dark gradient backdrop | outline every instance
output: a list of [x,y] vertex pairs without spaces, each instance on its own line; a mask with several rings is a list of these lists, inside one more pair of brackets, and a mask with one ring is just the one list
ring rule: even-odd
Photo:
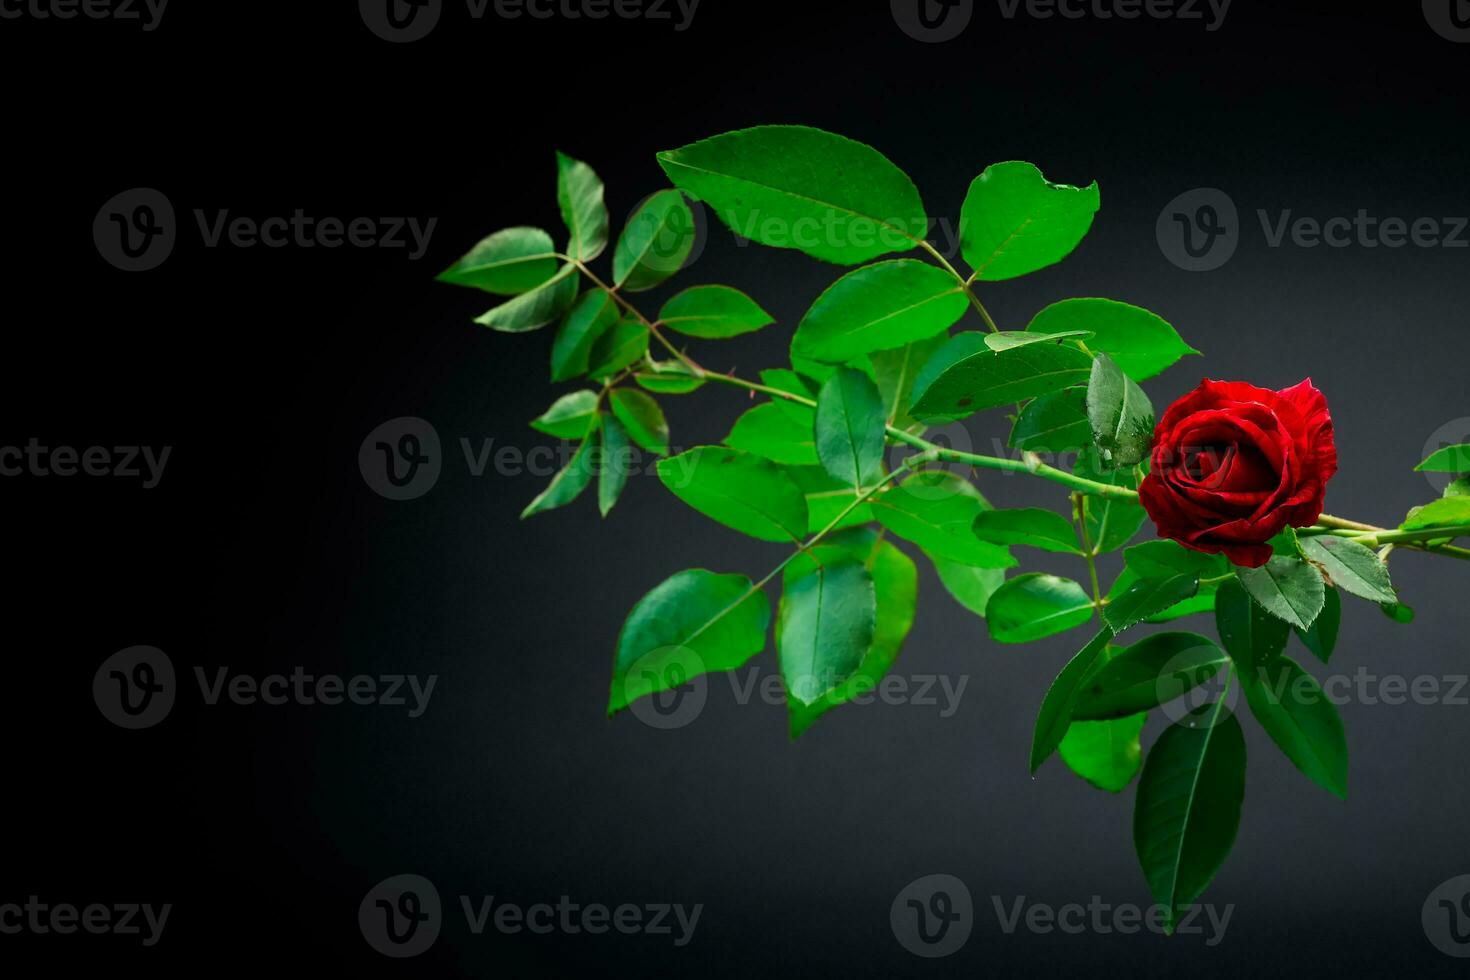
[[[431,278],[484,233],[518,223],[558,229],[552,151],[558,147],[597,166],[616,222],[663,182],[654,152],[751,123],[807,122],[875,144],[914,177],[932,215],[953,221],[970,180],[991,161],[1031,159],[1056,180],[1101,182],[1103,207],[1091,235],[1067,262],[984,294],[1006,327],[1062,296],[1109,295],[1160,311],[1202,352],[1148,385],[1161,406],[1209,375],[1281,386],[1310,375],[1332,401],[1343,467],[1328,495],[1333,513],[1389,522],[1435,492],[1411,469],[1436,429],[1466,419],[1470,248],[1268,247],[1256,216],[1467,216],[1467,46],[1439,37],[1413,2],[1352,15],[1340,4],[1236,1],[1219,30],[1180,20],[1007,19],[988,1],[958,40],[923,45],[899,31],[886,3],[808,4],[704,0],[689,30],[646,20],[470,20],[456,3],[427,40],[393,46],[368,33],[353,4],[177,3],[151,33],[125,22],[0,19],[6,147],[4,445],[172,446],[164,479],[4,477],[8,566],[3,864],[0,901],[172,903],[161,943],[120,936],[0,935],[0,968],[10,977],[81,963],[164,975],[583,976],[1198,975],[1449,975],[1462,966],[1427,941],[1419,912],[1431,888],[1469,870],[1470,706],[1347,703],[1351,794],[1344,805],[1315,788],[1248,722],[1250,769],[1241,837],[1206,900],[1235,907],[1223,944],[1186,936],[1002,933],[991,901],[1148,903],[1131,845],[1132,796],[1094,792],[1054,762],[1032,780],[1024,764],[1037,703],[1081,631],[1018,649],[995,646],[921,561],[919,616],[897,669],[969,680],[954,715],[916,704],[839,709],[790,745],[780,704],[740,703],[719,677],[698,720],[674,733],[603,715],[613,641],[624,614],[647,588],[685,566],[761,574],[781,553],[706,521],[641,475],[607,522],[589,502],[523,523],[516,516],[544,478],[468,471],[458,440],[526,450],[547,443],[524,425],[555,397],[545,378],[550,334],[496,335],[470,323],[489,299]],[[1407,629],[1352,600],[1333,670],[1450,677],[1468,672],[1466,567],[1406,553],[1393,563],[1398,587],[1420,615]],[[725,282],[751,291],[779,325],[705,353],[711,364],[747,372],[782,362],[794,322],[838,270],[793,253],[743,245],[717,225],[681,283]],[[384,249],[204,248],[192,209],[238,214],[438,218],[425,258]],[[457,906],[460,894],[518,903],[703,903],[692,944],[649,935],[471,935]],[[299,667],[313,673],[439,675],[429,708],[204,705],[194,668],[261,675]],[[889,903],[909,881],[934,872],[959,876],[974,895],[977,920],[967,947],[945,961],[912,957],[889,931]],[[184,686],[170,717],[145,732],[115,728],[92,703],[91,678],[107,655],[137,643],[166,650]],[[375,882],[404,872],[436,883],[449,921],[421,959],[394,962],[371,950],[357,927],[357,905]],[[90,227],[103,201],[134,186],[159,188],[179,211],[179,245],[158,270],[124,274],[100,258]],[[408,503],[382,499],[359,476],[357,449],[373,427],[402,415],[430,420],[444,442],[443,474],[431,493]],[[1154,222],[1168,201],[1199,186],[1225,190],[1242,215],[1238,252],[1215,272],[1183,272],[1158,247]],[[667,400],[677,445],[718,440],[747,401],[731,389]],[[998,503],[1060,505],[1048,484],[987,476],[981,485]],[[984,452],[1004,429],[976,419],[967,435]]]

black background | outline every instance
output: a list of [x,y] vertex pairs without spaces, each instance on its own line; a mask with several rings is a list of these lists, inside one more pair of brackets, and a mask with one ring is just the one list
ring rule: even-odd
[[[1223,944],[1190,937],[1001,933],[990,901],[1148,903],[1131,844],[1131,797],[1094,792],[1054,762],[1032,780],[1024,764],[1037,703],[1082,631],[1014,649],[993,644],[921,561],[919,617],[897,670],[970,679],[953,718],[919,705],[844,707],[790,745],[780,704],[738,704],[721,678],[697,722],[675,733],[603,716],[613,640],[626,610],[653,584],[686,566],[762,574],[781,552],[709,523],[641,475],[605,523],[590,502],[522,523],[516,517],[543,477],[469,473],[457,440],[529,449],[547,442],[524,426],[556,396],[545,380],[550,331],[508,337],[471,324],[490,299],[431,279],[484,233],[520,223],[556,230],[553,148],[592,162],[605,180],[615,224],[663,181],[654,152],[758,122],[807,122],[872,143],[914,177],[932,216],[954,219],[970,179],[992,161],[1027,158],[1056,180],[1101,183],[1103,208],[1089,238],[1065,264],[985,292],[1003,327],[1064,296],[1110,295],[1161,312],[1207,357],[1184,361],[1148,386],[1161,406],[1209,375],[1281,387],[1309,374],[1332,402],[1343,466],[1328,495],[1331,512],[1386,523],[1435,493],[1412,469],[1432,432],[1470,414],[1464,379],[1470,250],[1267,247],[1254,212],[1415,217],[1470,214],[1465,88],[1470,49],[1435,35],[1414,3],[1353,15],[1337,4],[1236,2],[1217,32],[1198,22],[1006,19],[984,2],[960,39],[923,45],[898,30],[885,3],[807,5],[704,0],[689,30],[651,21],[472,20],[453,2],[429,39],[393,46],[368,33],[354,4],[173,3],[155,32],[122,22],[0,20],[7,181],[3,444],[172,446],[163,482],[24,476],[3,479],[9,565],[2,901],[170,903],[175,907],[157,947],[119,936],[0,936],[0,964],[24,976],[49,963],[104,963],[177,975],[339,970],[354,975],[886,975],[942,971],[1238,975],[1447,974],[1460,966],[1425,940],[1419,909],[1432,887],[1469,870],[1466,706],[1347,703],[1351,795],[1343,805],[1310,785],[1248,721],[1251,763],[1241,837],[1205,900],[1236,907]],[[1445,676],[1465,673],[1465,567],[1408,553],[1395,559],[1395,583],[1420,616],[1399,628],[1366,603],[1349,604],[1334,670]],[[839,270],[797,254],[741,244],[716,224],[696,262],[644,308],[686,284],[722,281],[748,290],[778,317],[778,326],[702,354],[745,375],[783,362],[792,324]],[[470,935],[456,909],[459,894],[516,902],[704,903],[694,942],[677,950],[666,936]],[[205,706],[192,682],[194,667],[261,674],[301,667],[312,673],[439,675],[424,717],[385,707]],[[203,247],[194,208],[238,214],[438,218],[427,257],[414,263],[400,250]],[[417,961],[385,960],[362,941],[356,906],[374,882],[405,871],[433,879],[450,910],[440,941]],[[156,729],[123,732],[100,716],[88,691],[101,660],[133,643],[162,647],[186,681],[178,706]],[[164,191],[180,214],[180,245],[159,270],[129,275],[103,262],[91,238],[92,217],[113,194],[141,185]],[[976,898],[976,932],[952,959],[921,961],[893,941],[888,904],[915,877],[957,874]],[[1240,251],[1219,271],[1188,274],[1162,256],[1153,223],[1168,200],[1196,186],[1225,189],[1243,215]],[[424,498],[392,503],[369,491],[356,466],[364,435],[399,415],[429,419],[445,443],[444,475]],[[666,400],[677,446],[718,440],[747,402],[731,389]],[[997,503],[1060,506],[1055,487],[987,475],[981,485]],[[1001,423],[973,421],[972,444],[989,452]]]

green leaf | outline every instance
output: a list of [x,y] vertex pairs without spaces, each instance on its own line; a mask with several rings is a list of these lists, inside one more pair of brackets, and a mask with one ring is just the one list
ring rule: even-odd
[[594,344],[589,355],[589,376],[596,380],[605,380],[640,360],[647,352],[650,338],[649,331],[642,323],[632,318],[625,318],[603,333]]
[[1412,511],[1409,516],[1401,526],[1402,530],[1417,530],[1433,528],[1443,525],[1461,525],[1470,523],[1470,497],[1455,496],[1442,498]]
[[986,346],[993,351],[1000,352],[1018,347],[1044,343],[1059,343],[1064,340],[1090,337],[1087,331],[1074,331],[1051,334],[1030,333],[1023,331],[998,331],[984,334]]
[[771,613],[768,598],[743,575],[720,575],[700,568],[678,572],[643,597],[630,613],[621,630],[617,646],[608,711],[613,714],[641,696],[666,690],[706,672],[736,669],[763,648]]
[[1048,574],[1031,572],[1009,579],[994,592],[986,609],[987,625],[992,639],[1002,643],[1026,643],[1069,630],[1085,623],[1092,618],[1093,603],[1081,585],[1072,580]]
[[985,346],[983,335],[961,333],[952,338],[920,373],[914,387],[914,404],[909,413],[921,420],[940,418],[960,419],[983,409],[1016,402],[1087,382],[1092,368],[1092,359],[1071,345],[1033,344],[996,352]]
[[808,419],[807,424],[803,426],[784,410],[778,401],[758,405],[748,410],[737,419],[731,431],[723,440],[728,446],[785,464],[796,466],[816,466],[819,462],[814,435],[813,410],[804,408]]
[[1155,420],[1153,406],[1142,389],[1131,379],[1105,354],[1098,354],[1092,364],[1086,399],[1088,414],[1094,440],[1103,463],[1115,467],[1132,467],[1147,457],[1153,441]]
[[590,354],[596,341],[619,321],[619,310],[613,297],[604,290],[598,288],[585,291],[563,317],[558,327],[551,354],[551,380],[555,382],[570,380],[588,372]]
[[[858,491],[835,480],[818,465],[785,466],[785,471],[804,493],[808,509],[808,534],[815,534],[836,520],[855,498]],[[865,503],[855,508],[842,519],[837,528],[847,528],[872,522],[874,518],[871,507]]]
[[556,320],[576,300],[580,276],[573,265],[564,265],[548,280],[475,318],[475,323],[503,332],[523,332],[538,329]]
[[1227,573],[1230,566],[1222,556],[1206,554],[1189,549],[1173,540],[1159,539],[1144,542],[1126,549],[1124,555],[1126,564],[1141,578],[1166,576],[1172,574],[1193,574],[1199,577],[1216,577]]
[[[815,403],[819,387],[795,371],[786,369],[767,369],[760,372],[761,381],[766,386],[789,393]],[[805,428],[811,430],[814,424],[813,405],[804,404],[781,397],[773,396],[771,401],[790,417]],[[822,380],[829,378],[837,369],[833,368],[824,375]]]
[[626,485],[632,465],[632,454],[627,431],[616,417],[605,417],[601,420],[602,450],[598,465],[599,479],[599,509],[602,516],[606,517],[619,499]]
[[928,219],[914,183],[886,157],[867,145],[821,130],[800,126],[761,126],[718,135],[677,149],[658,153],[658,161],[671,181],[711,207],[722,222],[743,237],[774,247],[798,249],[816,258],[847,265],[861,264],[883,254],[913,248],[928,229]]
[[871,486],[881,479],[885,439],[885,425],[881,397],[873,381],[861,372],[848,368],[840,368],[821,388],[815,413],[815,440],[818,457],[824,468],[836,479],[855,487]]
[[589,390],[581,390],[562,396],[541,416],[529,423],[533,429],[560,439],[579,439],[586,435],[596,416],[598,401],[598,394]]
[[873,691],[891,668],[913,623],[917,597],[917,572],[912,561],[890,542],[879,542],[875,533],[867,530],[853,530],[845,540],[843,535],[835,535],[827,540],[835,543],[839,541],[867,566],[872,578],[876,600],[876,625],[874,637],[858,668],[847,681],[812,704],[804,706],[794,699],[788,699],[791,738],[797,738],[828,710]]
[[1022,451],[1061,453],[1073,452],[1091,444],[1092,436],[1086,405],[1087,388],[1075,387],[1041,395],[1028,402],[1017,418],[1008,441],[1009,446]]
[[1289,658],[1279,657],[1242,675],[1245,692],[1253,715],[1295,766],[1320,786],[1342,799],[1347,796],[1347,746],[1343,725],[1336,709],[1315,679]]
[[1316,568],[1299,558],[1275,556],[1264,566],[1254,569],[1236,566],[1236,576],[1249,594],[1268,612],[1293,626],[1304,629],[1309,627],[1323,608],[1325,601],[1325,588],[1321,575]]
[[558,151],[558,204],[569,235],[568,255],[587,263],[599,256],[607,245],[609,234],[609,219],[604,200],[604,185],[590,166]]
[[629,220],[616,245],[613,259],[614,285],[628,291],[643,291],[658,285],[679,271],[692,250],[695,234],[693,216],[679,191],[670,189],[651,195]]
[[1057,748],[1058,754],[1071,770],[1096,788],[1118,794],[1129,785],[1141,768],[1142,756],[1140,736],[1148,715],[1141,713],[1123,718],[1104,721],[1073,721]]
[[825,560],[811,568],[788,567],[777,622],[777,649],[782,677],[790,699],[807,706],[839,687],[857,671],[875,636],[876,602],[873,579],[862,562],[848,555],[834,560]]
[[1051,511],[1039,508],[1014,509],[981,511],[976,517],[972,526],[974,534],[981,540],[1001,545],[1021,544],[1053,552],[1081,555],[1074,527],[1067,519]]
[[988,604],[994,593],[1005,582],[1005,570],[1000,568],[981,568],[930,555],[930,559],[942,584],[955,600],[967,609],[983,618]]
[[971,531],[975,516],[989,505],[969,480],[941,470],[918,472],[874,499],[872,505],[874,514],[880,523],[895,535],[916,545],[929,554],[980,567],[1005,568],[1017,563],[1006,548],[980,541]]
[[1270,614],[1250,596],[1238,581],[1232,579],[1221,583],[1216,594],[1215,609],[1217,631],[1223,644],[1242,672],[1247,672],[1257,665],[1266,663],[1280,656],[1284,651],[1289,639],[1291,628],[1285,621]]
[[[1088,533],[1088,540],[1097,554],[1108,553],[1124,546],[1134,537],[1148,516],[1142,506],[1134,500],[1086,495],[1081,499]],[[1111,485],[1136,489],[1137,481],[1132,468],[1105,469],[1097,459],[1097,451],[1093,448],[1080,453],[1073,471],[1076,475]],[[1220,571],[1225,571],[1224,562],[1220,560]]]
[[1116,588],[1110,592],[1108,604],[1103,611],[1103,617],[1115,632],[1120,632],[1150,617],[1158,614],[1195,595],[1199,587],[1199,576],[1196,572],[1180,571],[1160,575],[1138,578],[1120,589]]
[[1089,331],[1094,335],[1086,342],[1090,350],[1107,353],[1130,378],[1140,381],[1156,376],[1183,357],[1201,353],[1183,341],[1171,325],[1155,314],[1141,308],[1113,300],[1097,298],[1076,298],[1057,302],[1040,311],[1027,327],[1027,331],[1049,333],[1077,329]]
[[655,400],[643,391],[619,388],[612,391],[609,397],[612,410],[626,428],[633,441],[647,450],[662,455],[669,453],[669,429],[663,412]]
[[1017,277],[1056,263],[1073,251],[1088,231],[1101,202],[1096,182],[1085,188],[1050,183],[1036,166],[1018,160],[991,165],[972,183],[961,210],[961,252],[981,281],[997,281]]
[[868,352],[900,347],[947,330],[963,316],[969,305],[962,286],[950,273],[914,258],[880,262],[847,273],[820,295],[802,319],[792,340],[792,351],[797,356],[833,363],[843,363]]
[[475,288],[502,295],[518,295],[546,282],[557,272],[557,261],[551,237],[542,229],[530,227],[513,227],[495,233],[482,240],[452,266],[436,277],[438,281]]
[[1341,599],[1336,589],[1328,588],[1325,593],[1325,603],[1322,611],[1308,630],[1295,629],[1303,644],[1323,663],[1327,665],[1334,650],[1339,632],[1341,619]]
[[1400,624],[1410,624],[1415,617],[1414,609],[1401,602],[1380,604],[1380,608],[1387,617]]
[[1117,719],[1148,710],[1171,701],[1208,680],[1229,662],[1225,653],[1209,639],[1198,634],[1185,632],[1162,632],[1144,638],[1131,646],[1118,650],[1087,679],[1071,716],[1080,720]]
[[1387,566],[1372,549],[1355,541],[1331,535],[1302,537],[1299,542],[1303,555],[1322,566],[1335,585],[1352,594],[1376,602],[1392,602],[1398,599],[1391,583]]
[[641,371],[634,376],[638,384],[647,390],[656,394],[679,395],[691,393],[704,385],[704,380],[691,374],[682,364],[676,361],[652,362],[652,368],[647,371]]
[[665,303],[659,315],[659,322],[672,330],[690,336],[707,339],[724,339],[756,331],[774,322],[773,318],[752,299],[741,291],[723,285],[703,285],[684,290]]
[[1417,471],[1442,472],[1459,474],[1470,473],[1470,444],[1460,444],[1442,447],[1414,468]]
[[1166,909],[1166,930],[1172,932],[1184,907],[1193,903],[1202,894],[1227,857],[1237,835],[1245,785],[1246,749],[1239,721],[1227,711],[1224,697],[1200,710],[1193,726],[1171,725],[1160,735],[1146,758],[1136,794],[1133,831],[1136,852],[1154,899]]
[[707,516],[736,530],[762,540],[795,543],[805,537],[808,521],[805,497],[800,489],[782,469],[769,461],[753,455],[720,447],[704,446],[659,461],[657,469],[660,480],[678,497]]
[[887,424],[908,430],[918,425],[906,412],[911,400],[913,386],[921,368],[949,339],[947,333],[941,332],[933,337],[911,343],[895,349],[871,352],[869,358],[874,370],[874,379],[882,397]]
[[520,515],[522,519],[570,504],[584,491],[591,481],[594,469],[592,449],[595,445],[597,433],[595,429],[590,432],[563,469],[556,474],[546,489],[527,505]]
[[[1112,637],[1111,631],[1104,626],[1088,644],[1065,665],[1046,693],[1034,729],[1028,769],[1034,775],[1063,739],[1071,723],[1073,710],[1083,691],[1084,681],[1106,656],[1107,647]],[[993,602],[988,622],[994,625],[996,614]]]
[[1447,498],[1450,497],[1470,497],[1470,476],[1460,476],[1448,484],[1442,496]]

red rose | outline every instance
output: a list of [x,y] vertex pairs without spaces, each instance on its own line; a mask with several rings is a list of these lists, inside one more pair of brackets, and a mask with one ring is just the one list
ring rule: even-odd
[[1151,470],[1139,488],[1140,500],[1161,535],[1196,551],[1225,554],[1234,564],[1260,568],[1273,554],[1268,541],[1287,526],[1300,527],[1314,525],[1322,511],[1326,484],[1338,468],[1332,421],[1324,395],[1307,380],[1277,393],[1242,382],[1206,381],[1169,407],[1156,427]]

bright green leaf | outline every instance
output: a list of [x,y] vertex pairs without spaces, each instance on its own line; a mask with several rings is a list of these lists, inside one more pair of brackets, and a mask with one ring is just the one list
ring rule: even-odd
[[1017,277],[1054,264],[1072,252],[1090,228],[1100,202],[1097,183],[1082,188],[1049,182],[1036,166],[1018,160],[990,165],[971,185],[961,211],[961,250],[965,259],[981,281],[997,281]]
[[849,555],[832,561],[824,561],[809,569],[788,567],[776,627],[778,659],[789,698],[808,706],[839,687],[857,671],[873,640],[876,622],[876,600],[873,579],[863,563]]
[[564,265],[548,280],[475,318],[475,323],[503,332],[523,332],[538,329],[558,319],[577,297],[579,276],[574,265]]
[[687,289],[670,299],[661,309],[659,322],[674,331],[691,336],[708,339],[724,339],[756,331],[774,322],[773,318],[752,299],[741,291],[723,285],[704,285]]
[[1470,473],[1470,444],[1459,444],[1442,447],[1414,468],[1417,471],[1456,473]]
[[551,237],[542,229],[529,227],[514,227],[497,232],[482,240],[452,266],[437,277],[438,281],[471,287],[502,295],[518,295],[546,282],[557,272],[557,261]]
[[563,395],[541,416],[529,424],[533,429],[560,439],[579,439],[586,435],[596,415],[598,396],[594,391],[582,390]]
[[682,268],[693,247],[695,235],[693,216],[679,191],[670,189],[658,192],[648,198],[629,220],[618,240],[613,259],[614,284],[630,292],[650,289],[671,277]]
[[1153,441],[1155,420],[1153,406],[1142,389],[1131,379],[1105,354],[1098,354],[1093,361],[1086,399],[1089,420],[1094,440],[1103,463],[1112,467],[1131,467],[1147,457]]
[[885,440],[885,423],[881,397],[874,382],[861,372],[848,368],[841,368],[821,386],[815,416],[815,441],[818,458],[823,466],[835,479],[856,487],[871,486],[881,478]]
[[1009,446],[1021,451],[1063,453],[1075,452],[1091,444],[1092,436],[1086,405],[1087,388],[1076,387],[1041,395],[1028,402],[1017,418],[1008,441]]
[[874,499],[872,506],[878,521],[895,535],[920,547],[929,554],[980,567],[1006,568],[1017,563],[1006,548],[980,541],[973,535],[972,526],[975,516],[989,505],[969,481],[941,469],[917,473]]
[[1249,594],[1268,612],[1294,626],[1303,629],[1309,628],[1325,604],[1325,587],[1321,575],[1316,568],[1299,558],[1275,556],[1266,565],[1255,569],[1235,567],[1236,576]]
[[874,372],[874,379],[881,394],[887,423],[906,430],[918,425],[905,411],[911,402],[912,390],[919,371],[924,365],[948,340],[948,333],[942,332],[933,337],[911,343],[895,349],[872,352],[869,356]]
[[[790,465],[785,467],[786,473],[804,493],[808,509],[808,534],[815,534],[839,518],[852,502],[857,494],[856,490],[835,480],[820,465]],[[847,528],[872,522],[874,518],[871,507],[866,502],[847,513],[836,527]]]
[[[982,409],[1013,403],[1087,382],[1092,369],[1092,359],[1072,345],[1034,344],[997,352],[984,345],[983,335],[962,333],[952,338],[920,373],[914,387],[914,404],[909,413],[920,420],[964,418]],[[944,367],[935,373],[930,372],[936,361]]]
[[527,505],[520,515],[522,519],[570,504],[584,491],[591,481],[594,469],[593,448],[596,442],[597,433],[593,429],[587,436],[563,469],[556,474],[546,489]]
[[780,467],[757,456],[721,447],[704,446],[659,461],[657,468],[660,479],[675,495],[705,515],[736,530],[762,540],[784,542],[800,541],[806,533],[808,518],[805,498],[801,490]]
[[1027,331],[1047,333],[1078,329],[1092,332],[1086,344],[1091,351],[1107,353],[1127,375],[1136,381],[1142,381],[1155,376],[1185,356],[1201,353],[1185,343],[1169,323],[1147,310],[1114,300],[1095,298],[1077,298],[1060,301],[1041,310],[1027,327]]
[[1392,602],[1398,599],[1391,583],[1387,566],[1372,548],[1342,537],[1324,535],[1300,538],[1300,546],[1304,555],[1322,566],[1334,584],[1351,594],[1376,602]]
[[1073,721],[1057,748],[1058,754],[1071,770],[1096,788],[1118,794],[1128,786],[1140,770],[1142,763],[1140,737],[1148,715],[1141,713],[1122,718],[1104,721]]
[[819,464],[814,433],[813,411],[805,408],[807,423],[803,426],[784,410],[778,401],[758,405],[748,410],[737,419],[731,431],[723,440],[728,446],[785,464],[796,466],[815,466]]
[[599,256],[607,245],[609,234],[609,216],[605,205],[603,183],[589,165],[558,152],[558,204],[569,235],[568,255],[587,263]]
[[1093,615],[1093,602],[1082,586],[1072,580],[1052,575],[1032,572],[1009,579],[994,592],[986,608],[986,618],[991,638],[1002,643],[1026,643],[1062,632],[1086,623]]
[[662,455],[669,453],[669,429],[663,412],[655,400],[644,392],[634,389],[620,389],[611,391],[609,398],[613,412],[626,428],[631,439],[640,446],[652,452]]
[[983,568],[967,565],[930,554],[930,559],[943,585],[955,600],[967,609],[983,618],[988,604],[994,593],[1005,581],[1005,570],[1001,568]]
[[604,290],[598,288],[584,292],[562,318],[554,340],[551,357],[551,380],[555,382],[570,380],[588,372],[590,352],[598,339],[619,321],[619,310],[613,297]]
[[961,284],[949,273],[933,265],[913,259],[899,259],[869,265],[846,274],[820,295],[802,319],[792,341],[793,355],[831,363],[843,363],[867,352],[896,348],[944,332],[962,317],[969,305]]
[[1001,545],[1021,544],[1053,552],[1081,555],[1073,523],[1057,513],[1039,508],[1014,509],[981,511],[972,524],[974,534],[981,540]]

